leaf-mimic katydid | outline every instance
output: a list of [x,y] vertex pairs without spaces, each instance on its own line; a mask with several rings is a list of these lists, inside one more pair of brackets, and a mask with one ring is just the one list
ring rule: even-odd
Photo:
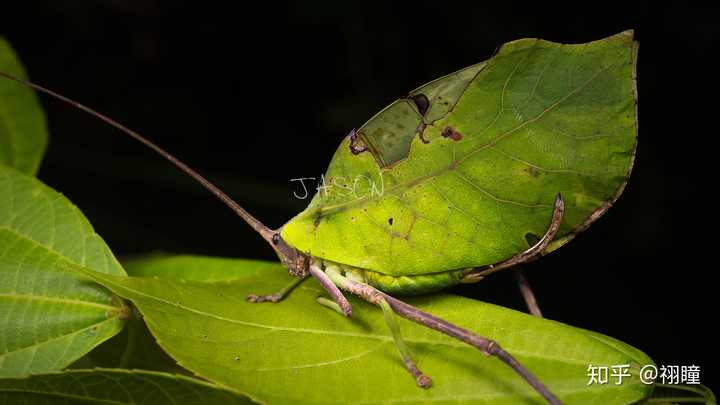
[[395,314],[456,338],[504,361],[551,403],[560,403],[556,396],[529,370],[494,342],[417,309],[388,294],[423,294],[461,283],[474,283],[499,270],[531,261],[564,245],[605,213],[623,191],[634,162],[637,130],[635,71],[638,49],[631,30],[602,40],[578,45],[564,45],[537,39],[523,39],[504,44],[492,58],[421,86],[382,110],[342,141],[329,165],[324,181],[334,186],[321,189],[304,211],[276,230],[268,228],[194,170],[137,133],[83,105],[37,85],[2,74],[88,112],[148,146],[199,182],[238,214],[269,243],[294,279],[281,292],[247,297],[252,302],[279,302],[297,284],[312,275],[333,299],[318,298],[318,302],[350,317],[352,310],[342,291],[354,294],[381,307],[404,364],[419,386],[429,388],[433,381],[418,368],[394,318]]

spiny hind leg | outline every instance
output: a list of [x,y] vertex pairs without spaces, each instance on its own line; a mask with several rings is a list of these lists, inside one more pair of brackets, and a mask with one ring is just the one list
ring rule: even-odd
[[328,276],[341,288],[354,294],[371,303],[379,305],[383,302],[387,303],[394,313],[409,320],[464,342],[478,349],[485,354],[494,356],[502,361],[524,379],[541,395],[552,405],[562,404],[557,397],[531,372],[496,342],[434,316],[382,292],[367,284],[362,283],[343,276],[338,269],[325,269]]
[[517,267],[513,269],[513,275],[519,288],[522,295],[525,301],[529,311],[533,315],[542,318],[543,316],[540,309],[536,299],[535,295],[524,274],[521,268]]
[[307,279],[307,275],[299,277],[293,277],[291,281],[285,286],[275,293],[271,294],[263,295],[251,294],[246,297],[246,300],[253,303],[258,303],[267,302],[276,303],[280,301],[284,298],[296,287],[306,279]]
[[[420,371],[414,360],[411,352],[408,346],[402,338],[399,326],[396,319],[395,313],[389,303],[381,293],[371,294],[372,298],[371,302],[377,305],[382,309],[385,321],[389,328],[396,346],[402,358],[405,367],[415,380],[417,385],[422,388],[428,388],[432,386],[432,379]],[[357,286],[369,288],[368,292],[375,291],[373,287],[349,279],[342,275],[338,268],[334,266],[327,266],[325,272],[329,278],[340,288],[356,294]],[[334,310],[342,314],[340,307],[334,302],[322,297],[318,297],[317,302]]]

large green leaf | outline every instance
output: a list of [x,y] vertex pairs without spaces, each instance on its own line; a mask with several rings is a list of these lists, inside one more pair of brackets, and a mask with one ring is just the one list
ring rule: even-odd
[[14,377],[60,370],[118,332],[122,327],[126,309],[121,300],[102,287],[73,272],[55,268],[62,263],[81,265],[98,272],[119,275],[125,273],[106,245],[77,208],[61,195],[35,179],[0,164],[0,377]]
[[[488,63],[476,65],[417,89],[378,114],[340,145],[327,170],[324,187],[317,193],[308,208],[284,226],[281,235],[291,245],[314,256],[390,275],[416,275],[497,263],[527,249],[548,227],[556,194],[561,193],[567,206],[558,237],[564,242],[599,218],[612,204],[624,188],[633,163],[637,133],[636,120],[635,68],[637,49],[631,30],[602,40],[576,45],[566,45],[535,39],[525,39],[506,43]],[[422,93],[428,101],[417,102]]]
[[[105,342],[70,367],[78,369],[94,367],[140,369],[179,373],[187,373],[188,371],[179,366],[160,348],[142,320],[132,316],[126,321],[126,327],[117,335]],[[201,271],[192,266],[197,263],[198,257],[179,255],[153,254],[137,259],[124,260],[123,265],[128,274],[132,276],[158,277],[179,280],[191,280],[209,282],[234,279],[246,275],[248,271],[277,270],[277,264],[256,260],[232,260],[210,257],[204,257]]]
[[[247,294],[276,291],[290,280],[281,265],[269,263],[241,272],[244,261],[184,257],[179,260],[167,259],[182,277],[201,279],[206,269],[225,270],[235,278],[229,282],[206,283],[171,279],[172,274],[160,259],[153,259],[150,265],[135,261],[128,268],[141,267],[144,274],[153,275],[152,266],[162,278],[115,277],[75,268],[136,304],[161,346],[183,366],[204,377],[246,393],[255,399],[276,403],[344,403],[351,402],[377,403],[400,402],[412,403],[445,402],[474,403],[536,403],[540,400],[531,388],[499,360],[484,356],[476,349],[401,319],[402,333],[414,352],[421,368],[434,378],[435,385],[429,390],[418,389],[404,368],[379,310],[366,303],[350,298],[355,308],[353,318],[348,319],[314,303],[324,293],[314,280],[307,280],[280,304],[252,304],[245,301]],[[645,397],[652,388],[640,383],[637,377],[639,366],[653,362],[640,351],[609,337],[473,300],[449,295],[434,295],[411,300],[418,307],[496,340],[539,376],[557,394],[569,403],[629,403]],[[587,368],[591,365],[630,364],[633,376],[621,385],[588,385]]]
[[[5,164],[13,167],[25,173],[34,175],[38,169],[47,144],[48,137],[45,116],[40,104],[32,90],[27,87],[0,76],[0,164]],[[14,51],[6,40],[0,37],[0,71],[22,78],[26,77],[24,70]]]
[[110,369],[95,369],[91,370],[74,370],[61,373],[41,375],[23,379],[10,379],[0,380],[0,404],[65,404],[168,405],[228,405],[251,404],[250,400],[242,396],[198,379],[164,373],[136,370]]
[[126,320],[125,327],[119,333],[103,343],[71,365],[70,369],[107,368],[134,369],[165,372],[191,375],[189,371],[179,366],[173,359],[168,356],[156,342],[141,317],[134,314]]

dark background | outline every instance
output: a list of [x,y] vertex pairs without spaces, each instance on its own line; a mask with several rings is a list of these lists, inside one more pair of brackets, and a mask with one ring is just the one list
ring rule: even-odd
[[[701,381],[718,390],[714,326],[717,316],[715,196],[717,166],[716,127],[718,98],[709,81],[718,73],[714,59],[720,32],[717,10],[683,5],[668,6],[599,2],[578,3],[572,9],[542,5],[434,2],[401,4],[327,2],[307,3],[255,2],[236,9],[224,9],[222,3],[186,5],[176,1],[107,1],[27,2],[18,9],[3,9],[0,15],[0,32],[13,44],[34,80],[89,105],[146,135],[203,173],[271,227],[280,226],[308,203],[292,197],[297,188],[290,178],[320,176],[341,139],[384,106],[420,84],[490,57],[501,43],[523,37],[537,37],[562,42],[588,42],[633,27],[641,44],[638,70],[640,131],[636,165],[627,189],[609,213],[569,245],[533,265],[527,273],[547,317],[607,334],[639,347],[661,365],[701,365]],[[119,256],[158,250],[210,255],[273,259],[272,251],[224,206],[160,158],[95,119],[44,97],[52,139],[39,177],[76,203]],[[525,308],[509,273],[504,272],[475,285],[456,288],[454,292],[520,309]]]

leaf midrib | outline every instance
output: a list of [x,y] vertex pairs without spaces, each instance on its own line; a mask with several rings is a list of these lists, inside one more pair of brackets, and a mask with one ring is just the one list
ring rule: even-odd
[[92,301],[86,301],[53,296],[23,294],[11,293],[0,293],[0,298],[4,298],[34,301],[44,301],[62,303],[73,305],[79,305],[97,308],[100,309],[104,309],[108,311],[121,311],[123,306],[115,306],[99,303]]

